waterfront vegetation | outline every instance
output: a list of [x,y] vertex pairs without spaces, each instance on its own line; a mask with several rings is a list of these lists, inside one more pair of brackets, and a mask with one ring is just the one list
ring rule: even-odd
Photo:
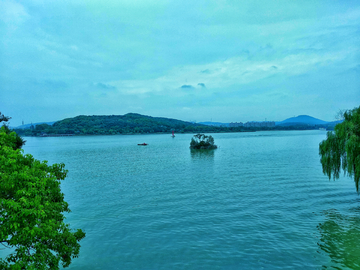
[[[64,195],[61,191],[60,180],[64,180],[67,174],[63,164],[48,165],[46,160],[42,162],[33,158],[31,154],[24,154],[21,148],[25,142],[15,133],[6,126],[1,126],[0,131],[0,241],[1,246],[12,250],[11,254],[4,258],[0,258],[0,269],[59,269],[59,262],[65,267],[70,265],[72,259],[78,256],[80,248],[79,242],[86,234],[80,229],[74,232],[70,228],[64,221],[64,212],[70,213],[69,205],[64,200]],[[9,118],[1,117],[1,121],[7,122]]]
[[342,170],[349,176],[354,178],[356,189],[359,193],[360,167],[360,107],[348,110],[343,113],[344,121],[336,126],[334,132],[327,132],[327,139],[321,142],[319,148],[319,153],[321,157],[321,162],[324,174],[326,174],[329,178],[338,179]]

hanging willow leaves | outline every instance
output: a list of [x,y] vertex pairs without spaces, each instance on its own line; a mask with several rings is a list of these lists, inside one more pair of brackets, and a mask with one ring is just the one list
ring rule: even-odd
[[360,167],[360,107],[344,112],[344,121],[341,123],[336,125],[334,131],[327,133],[327,139],[321,142],[319,146],[319,153],[321,158],[320,160],[322,165],[323,171],[329,178],[338,179],[340,175],[341,170],[343,170],[344,174],[354,178],[356,189],[359,193]]

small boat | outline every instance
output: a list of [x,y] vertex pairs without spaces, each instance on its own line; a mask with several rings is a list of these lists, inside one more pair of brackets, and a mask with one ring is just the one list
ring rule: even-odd
[[147,143],[143,143],[141,144],[137,144],[143,146],[149,145]]
[[170,137],[174,138],[175,137],[174,132],[174,130],[172,130],[172,136]]

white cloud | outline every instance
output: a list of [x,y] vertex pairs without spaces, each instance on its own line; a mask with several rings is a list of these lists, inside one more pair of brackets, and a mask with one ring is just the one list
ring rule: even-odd
[[0,19],[8,25],[8,27],[13,28],[27,20],[30,16],[29,15],[21,4],[14,2],[16,1],[10,1],[6,0],[0,2],[0,6],[1,14]]
[[[329,104],[338,104],[340,99],[337,89],[341,88],[344,104],[353,104],[359,82],[358,71],[347,72],[359,64],[359,38],[360,6],[356,1],[315,2],[273,1],[155,1],[107,1],[103,2],[92,0],[68,1],[52,1],[40,0],[24,1],[0,0],[0,31],[4,34],[0,49],[3,53],[0,68],[0,81],[4,91],[0,91],[1,100],[15,100],[10,108],[23,108],[36,114],[37,108],[46,101],[62,116],[67,105],[84,104],[90,114],[105,112],[116,113],[138,110],[145,112],[187,112],[181,108],[191,108],[189,115],[210,111],[227,113],[228,108],[249,110],[249,115],[255,115],[259,109],[248,105],[253,101],[259,106],[278,109],[284,108],[283,99],[287,101],[286,111],[297,102],[298,108],[318,102],[318,111],[329,112]],[[54,96],[46,82],[64,82],[65,86]],[[316,96],[322,96],[323,101],[318,100]],[[300,98],[293,98],[295,92]],[[76,112],[81,114],[82,107]]]
[[[108,84],[116,87],[121,93],[131,95],[150,93],[157,93],[165,91],[169,94],[179,95],[178,88],[185,85],[197,86],[200,81],[207,86],[207,92],[212,92],[220,90],[224,91],[231,86],[236,85],[240,86],[252,83],[274,75],[278,75],[286,77],[309,73],[322,67],[331,66],[335,66],[348,56],[353,54],[355,50],[345,50],[337,52],[324,52],[321,54],[313,52],[301,52],[297,54],[291,54],[275,60],[250,60],[244,57],[234,57],[226,60],[200,65],[192,65],[174,68],[165,75],[157,78],[145,80],[123,80],[108,82]],[[205,92],[198,92],[202,94]],[[192,91],[192,94],[196,92]]]

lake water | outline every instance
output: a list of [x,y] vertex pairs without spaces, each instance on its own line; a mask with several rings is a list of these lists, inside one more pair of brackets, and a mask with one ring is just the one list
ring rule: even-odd
[[[67,179],[62,182],[62,189],[72,211],[66,221],[74,228],[82,228],[86,233],[86,238],[81,241],[80,258],[74,259],[69,269],[323,269],[360,269],[360,237],[360,199],[351,178],[343,177],[336,181],[330,181],[323,175],[318,153],[318,144],[327,137],[325,131],[310,131],[285,131],[242,133],[212,134],[219,148],[213,151],[193,152],[188,148],[192,134],[178,134],[174,139],[169,135],[145,135],[26,138],[25,153],[31,153],[35,158],[53,163],[65,163],[69,173]],[[145,141],[149,146],[137,146]]]

